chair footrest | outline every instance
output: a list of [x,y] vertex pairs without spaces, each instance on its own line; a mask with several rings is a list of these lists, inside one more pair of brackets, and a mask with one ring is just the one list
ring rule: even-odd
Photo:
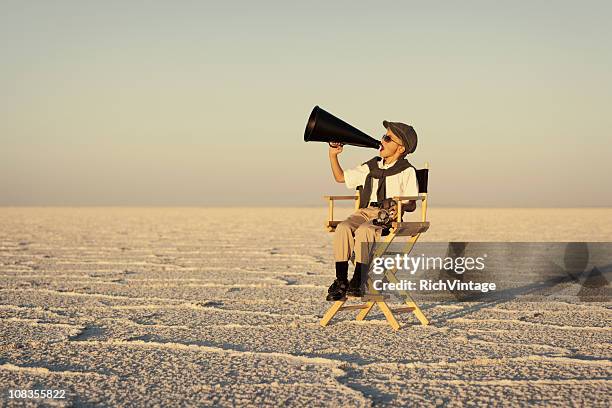
[[390,298],[390,296],[385,294],[375,295],[376,294],[372,294],[368,295],[364,295],[361,299],[365,301],[375,301],[373,302],[380,301],[385,301],[385,300]]
[[345,296],[342,300],[349,300],[347,299],[366,301],[384,301],[390,298],[390,295],[386,294],[365,294],[367,295],[359,296],[353,296],[349,295]]
[[407,307],[403,307],[392,309],[391,309],[394,313],[398,313],[411,312],[415,310],[417,308],[408,306]]
[[353,305],[343,306],[338,310],[355,310],[364,309],[368,307],[368,305],[366,304],[361,304],[359,305]]

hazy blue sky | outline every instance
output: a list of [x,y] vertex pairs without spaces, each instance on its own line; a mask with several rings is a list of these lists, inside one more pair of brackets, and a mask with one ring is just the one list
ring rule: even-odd
[[[323,193],[344,193],[348,190],[332,181],[325,144],[302,142],[304,125],[311,108],[317,104],[373,136],[383,135],[382,119],[412,123],[421,138],[412,164],[431,163],[431,205],[527,206],[612,206],[612,166],[610,140],[612,125],[612,7],[610,2],[544,1],[387,2],[325,1],[292,2],[118,1],[0,1],[0,205],[318,205]],[[374,156],[375,150],[347,147],[340,162],[348,168]]]

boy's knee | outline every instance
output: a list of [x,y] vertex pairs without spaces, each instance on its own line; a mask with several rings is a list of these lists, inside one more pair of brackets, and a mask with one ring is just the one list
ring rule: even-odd
[[336,227],[336,228],[335,232],[338,233],[343,234],[348,232],[349,233],[351,232],[351,228],[350,223],[346,221],[341,221]]
[[355,235],[356,239],[362,238],[360,239],[364,240],[366,239],[373,238],[375,235],[375,230],[373,226],[367,225],[362,225],[355,231]]

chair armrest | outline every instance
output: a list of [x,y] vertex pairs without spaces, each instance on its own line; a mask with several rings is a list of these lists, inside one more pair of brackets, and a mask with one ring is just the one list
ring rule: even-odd
[[341,221],[334,221],[334,206],[335,200],[352,200],[358,203],[358,195],[342,195],[344,196],[336,195],[327,195],[322,197],[328,201],[328,220],[326,224],[327,231],[333,231],[337,225]]
[[324,199],[333,200],[353,200],[357,199],[357,196],[355,195],[351,195],[349,196],[324,196],[323,195]]
[[[397,214],[397,219],[396,217],[397,222],[402,222],[402,217],[404,212],[414,212],[416,209],[416,201],[421,200],[425,200],[427,196],[394,196],[393,198],[397,203],[399,209],[401,209]],[[403,202],[409,200],[406,204]]]
[[396,200],[402,200],[400,201],[409,200],[424,200],[427,198],[424,196],[394,196],[393,199]]

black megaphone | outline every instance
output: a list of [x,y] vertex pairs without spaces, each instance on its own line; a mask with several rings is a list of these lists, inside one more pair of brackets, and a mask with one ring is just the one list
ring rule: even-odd
[[380,142],[324,110],[318,106],[315,106],[310,115],[305,129],[304,138],[305,142],[315,141],[333,143],[347,144],[362,147],[367,147],[377,149],[381,146]]

